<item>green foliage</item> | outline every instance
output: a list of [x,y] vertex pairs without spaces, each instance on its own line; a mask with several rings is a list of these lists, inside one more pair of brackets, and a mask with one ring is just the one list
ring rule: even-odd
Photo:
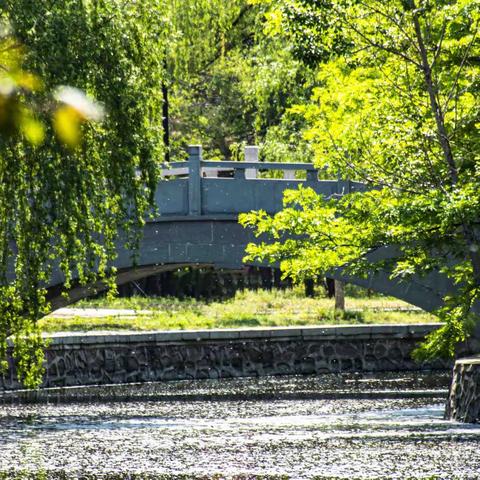
[[43,125],[35,117],[35,113],[25,100],[25,94],[33,92],[41,88],[40,80],[30,73],[23,70],[21,66],[22,52],[21,47],[11,33],[9,25],[0,17],[0,60],[2,68],[0,72],[0,134],[4,137],[21,134],[30,142],[34,144],[40,143],[44,137]]
[[[162,30],[153,22],[149,4],[141,2],[92,1],[36,2],[14,0],[4,2],[4,10],[15,34],[14,42],[22,47],[23,57],[18,59],[20,67],[42,81],[42,89],[19,89],[12,98],[22,109],[29,109],[27,117],[18,120],[17,135],[3,134],[0,138],[0,356],[5,359],[8,336],[13,335],[20,379],[30,388],[39,384],[42,370],[42,343],[36,320],[48,311],[45,286],[54,270],[61,270],[67,290],[76,276],[82,284],[99,278],[113,286],[113,271],[108,262],[113,258],[118,228],[124,228],[130,245],[135,246],[143,220],[149,209],[157,181],[158,159],[162,153],[160,84],[163,77]],[[56,88],[62,85],[79,88],[102,103],[107,113],[102,123],[95,124],[86,122],[91,104],[74,89]],[[34,139],[25,130],[29,115],[41,126],[43,138]],[[16,65],[9,64],[1,57],[11,78],[22,78],[15,71]]]
[[325,0],[318,1],[306,0],[287,0],[278,2],[277,8],[269,14],[275,21],[276,28],[270,30],[271,34],[281,33],[287,36],[292,43],[293,54],[308,65],[315,65],[342,53],[352,46],[351,38],[345,34],[341,20],[344,15],[344,5],[340,2]]
[[[249,258],[260,258],[273,263],[280,262],[282,270],[286,272],[297,282],[316,275],[319,272],[324,274],[334,267],[355,260],[364,253],[360,243],[356,247],[356,234],[347,217],[341,215],[342,211],[339,204],[336,200],[325,201],[310,188],[299,188],[299,190],[290,190],[285,193],[284,200],[284,209],[272,217],[262,211],[243,214],[240,219],[243,226],[252,226],[256,228],[256,235],[264,234],[279,241],[257,244],[248,244],[247,251]],[[284,238],[288,234],[290,238]]]
[[302,286],[294,289],[280,290],[237,291],[235,297],[225,301],[210,301],[188,298],[180,300],[172,297],[137,297],[125,298],[84,300],[75,307],[88,308],[131,309],[128,316],[121,310],[107,317],[57,316],[48,316],[41,319],[39,325],[43,332],[106,330],[144,330],[230,328],[270,327],[336,324],[420,323],[432,321],[432,316],[420,310],[412,310],[408,304],[393,298],[376,296],[367,298],[363,295],[356,298],[346,297],[347,312],[334,311],[334,299],[322,297],[320,288],[315,298],[305,298]]
[[210,159],[228,152],[229,138],[246,138],[245,128],[241,123],[241,118],[248,118],[243,98],[238,94],[237,78],[225,62],[226,55],[247,40],[251,31],[248,22],[252,19],[250,6],[246,0],[236,0],[228,2],[205,0],[197,2],[181,2],[181,9],[176,1],[169,0],[170,6],[171,30],[170,41],[167,47],[167,64],[168,75],[165,84],[168,90],[170,105],[171,157],[181,158],[188,144],[202,144],[210,153]]
[[[294,4],[325,24],[317,32],[323,45],[337,45],[326,59],[323,54],[316,57],[319,83],[309,102],[294,108],[295,113],[303,115],[309,126],[304,133],[313,146],[317,164],[335,178],[339,172],[343,177],[365,182],[369,191],[350,193],[338,200],[320,198],[307,189],[286,193],[286,209],[272,218],[262,212],[243,216],[242,223],[255,227],[258,233],[266,232],[280,240],[288,234],[294,237],[271,245],[249,245],[248,257],[281,261],[285,272],[298,278],[327,271],[342,265],[357,274],[388,267],[395,278],[405,279],[440,269],[455,285],[439,315],[448,323],[438,334],[433,335],[420,354],[452,355],[455,343],[468,335],[480,293],[480,241],[477,223],[480,216],[479,165],[480,157],[480,60],[480,40],[479,36],[480,6],[478,0],[423,2],[338,1],[328,3],[305,0]],[[398,247],[391,260],[375,264],[367,262],[365,256],[369,251],[389,245]],[[292,38],[290,18],[281,15],[276,28]],[[296,19],[295,30],[308,33],[313,24]]]
[[238,41],[238,36],[242,37],[242,32],[237,27],[251,8],[246,0],[231,0],[227,2],[219,0],[197,0],[193,1],[173,0],[150,0],[149,10],[152,15],[157,16],[156,24],[163,23],[168,40],[164,46],[166,55],[166,64],[170,82],[192,80],[200,73],[206,70],[217,59],[222,58],[233,42]]
[[302,116],[288,113],[290,107],[309,98],[313,83],[313,72],[293,56],[289,44],[284,38],[268,36],[264,34],[266,8],[246,1],[233,2],[230,19],[230,27],[224,29],[224,50],[210,50],[211,59],[203,67],[191,72],[188,78],[173,80],[170,93],[171,105],[173,152],[176,157],[186,144],[201,143],[211,159],[238,158],[244,144],[254,144],[262,146],[261,157],[269,161],[306,161],[310,153],[308,143],[299,133],[299,124],[303,126],[304,120]]

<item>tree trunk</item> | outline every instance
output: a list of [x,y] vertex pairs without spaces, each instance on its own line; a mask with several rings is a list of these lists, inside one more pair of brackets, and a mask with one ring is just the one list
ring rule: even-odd
[[[444,158],[449,168],[451,182],[454,187],[458,183],[458,172],[457,165],[454,158],[452,149],[446,128],[444,114],[440,106],[438,99],[438,89],[433,77],[431,65],[430,65],[418,14],[414,12],[413,17],[414,26],[420,54],[421,62],[425,83],[429,97],[431,110],[435,118],[437,130],[437,134],[443,153]],[[463,223],[462,228],[465,241],[468,250],[467,254],[472,267],[475,284],[480,286],[480,255],[478,251],[478,239],[473,227],[467,223]],[[412,6],[416,9],[414,1]]]
[[438,93],[437,86],[434,81],[432,73],[432,69],[428,59],[428,55],[420,25],[418,14],[414,12],[413,17],[414,26],[417,39],[424,79],[429,97],[431,110],[435,119],[437,130],[437,135],[443,152],[444,158],[449,168],[451,180],[454,186],[458,180],[458,173],[457,166],[455,162],[445,124],[444,115],[437,98]]
[[168,86],[164,81],[162,84],[162,89],[163,103],[162,107],[163,125],[163,136],[165,151],[165,161],[168,163],[170,160],[170,137],[169,114],[169,103]]
[[334,298],[335,294],[335,280],[327,277],[326,279],[325,277],[325,286],[328,298]]
[[345,302],[344,283],[340,281],[336,280],[335,281],[335,310],[341,311],[344,312],[345,310]]
[[314,280],[310,278],[304,281],[305,296],[311,298],[313,298],[315,295],[315,287]]

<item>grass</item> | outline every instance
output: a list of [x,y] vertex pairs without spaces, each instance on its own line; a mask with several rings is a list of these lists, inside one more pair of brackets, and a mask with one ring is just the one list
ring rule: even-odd
[[436,322],[436,317],[394,298],[377,296],[371,297],[346,297],[346,313],[335,312],[333,308],[333,300],[326,298],[305,298],[299,288],[285,291],[274,290],[270,291],[239,291],[234,298],[223,301],[199,301],[192,299],[179,300],[171,297],[144,297],[118,298],[108,301],[104,298],[80,301],[75,307],[88,308],[131,309],[139,312],[138,315],[125,316],[115,315],[107,317],[61,317],[46,317],[39,322],[42,330],[47,332],[66,331],[111,330],[149,330],[265,327],[336,324],[409,323]]

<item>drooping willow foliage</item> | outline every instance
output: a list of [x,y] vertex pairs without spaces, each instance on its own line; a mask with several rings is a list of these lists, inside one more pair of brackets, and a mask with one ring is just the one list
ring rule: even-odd
[[[37,386],[41,378],[43,353],[41,336],[35,322],[48,311],[46,286],[53,271],[61,269],[66,291],[75,282],[86,284],[100,280],[113,285],[114,270],[109,266],[114,257],[118,230],[122,229],[133,252],[146,216],[151,209],[158,176],[158,166],[163,160],[161,87],[169,64],[179,65],[178,70],[184,72],[199,59],[199,53],[217,46],[222,30],[241,2],[236,2],[228,11],[220,1],[185,2],[189,14],[195,13],[195,22],[189,22],[182,12],[183,3],[170,0],[64,0],[60,2],[21,0],[5,0],[1,13],[12,28],[8,53],[0,54],[0,62],[17,54],[23,71],[10,76],[18,83],[16,91],[0,91],[0,128],[3,116],[13,123],[20,118],[20,128],[14,131],[0,130],[0,359],[6,367],[7,337],[13,337],[20,379],[29,387]],[[76,87],[103,104],[105,115],[100,123],[85,122],[80,111],[59,108],[51,93],[61,85]],[[25,88],[20,78],[38,78],[36,88]],[[7,101],[14,105],[17,112],[10,115],[4,108]],[[198,22],[209,27],[198,34]],[[81,131],[81,140],[77,138],[77,126]],[[14,49],[11,38],[18,43]]]

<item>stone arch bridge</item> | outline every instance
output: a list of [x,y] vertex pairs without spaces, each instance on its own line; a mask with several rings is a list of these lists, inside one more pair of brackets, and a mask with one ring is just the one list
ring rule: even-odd
[[[345,180],[318,180],[318,170],[310,163],[258,163],[258,147],[246,147],[246,162],[224,161],[203,161],[201,146],[189,147],[189,161],[173,163],[164,172],[156,192],[156,201],[159,217],[148,220],[145,226],[136,265],[132,266],[132,253],[120,247],[115,265],[119,271],[117,281],[121,284],[157,273],[185,266],[209,266],[226,269],[242,269],[246,244],[256,240],[252,231],[244,228],[238,224],[238,214],[261,209],[272,214],[278,212],[282,207],[283,192],[287,189],[294,189],[301,185],[313,188],[317,193],[329,197],[363,189],[362,183]],[[376,274],[366,279],[347,277],[339,269],[332,276],[406,301],[428,311],[438,308],[449,286],[443,278],[436,274],[402,283],[389,279],[388,272]],[[52,276],[49,294],[53,309],[91,295],[96,291],[95,287],[78,287],[71,290],[68,299],[60,295],[63,283],[62,275],[58,271]],[[372,258],[388,257],[388,249],[372,252]],[[265,175],[265,172],[277,172],[273,175]]]

